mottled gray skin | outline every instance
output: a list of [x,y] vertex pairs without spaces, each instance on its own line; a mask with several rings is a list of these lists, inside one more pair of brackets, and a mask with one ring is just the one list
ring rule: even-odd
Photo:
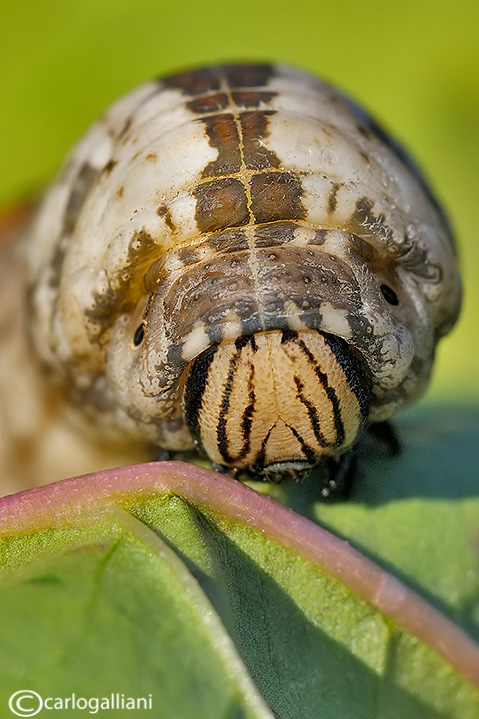
[[[182,415],[178,381],[189,362],[212,344],[265,330],[313,328],[342,337],[361,353],[373,379],[369,422],[383,421],[423,392],[431,371],[437,340],[452,328],[460,307],[460,284],[452,237],[444,214],[411,161],[366,114],[334,88],[307,75],[282,66],[242,65],[207,68],[146,84],[117,103],[88,133],[72,154],[60,178],[47,195],[27,239],[26,253],[33,342],[43,362],[85,416],[98,418],[105,433],[135,437],[172,450],[191,449],[193,442]],[[144,338],[137,343],[134,335],[143,321]]]

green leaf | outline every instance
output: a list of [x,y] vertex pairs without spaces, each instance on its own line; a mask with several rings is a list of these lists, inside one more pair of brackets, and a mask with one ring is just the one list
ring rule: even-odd
[[[378,456],[355,491],[353,501],[329,505],[318,501],[311,484],[278,488],[317,521],[330,525],[383,565],[383,569],[341,539],[297,513],[237,482],[189,464],[167,463],[128,467],[69,480],[3,499],[0,504],[1,556],[4,575],[0,588],[0,668],[2,675],[0,706],[19,688],[32,689],[44,696],[105,696],[119,692],[131,697],[152,695],[155,717],[266,717],[275,715],[284,719],[330,719],[474,718],[479,710],[479,648],[469,636],[477,636],[477,555],[469,544],[478,525],[478,499],[463,476],[455,503],[450,484],[429,482],[427,473],[411,493],[406,473],[432,445],[442,443],[441,433],[430,436],[426,414],[418,412],[408,424],[412,446],[396,463]],[[427,602],[384,569],[391,569],[431,601]],[[444,530],[444,543],[436,547],[434,516]],[[459,570],[444,549],[450,543],[452,554],[460,550]],[[473,438],[459,423],[463,450]],[[390,468],[388,481],[378,486],[381,466]],[[426,439],[420,441],[415,422],[421,424]]]
[[297,510],[347,539],[357,548],[424,596],[479,641],[479,555],[478,548],[479,526],[479,407],[473,404],[441,403],[423,404],[406,412],[394,422],[402,447],[399,457],[392,458],[376,444],[366,453],[364,470],[348,502],[329,504],[314,501],[315,488],[311,481],[293,488],[287,502]]
[[4,582],[0,591],[0,611],[2,615],[0,669],[1,677],[0,706],[6,706],[10,695],[20,689],[34,690],[43,697],[105,697],[144,698],[154,717],[271,717],[257,693],[236,650],[208,600],[184,565],[158,535],[122,510],[117,510],[104,520],[98,519],[91,528],[55,531],[48,530],[31,541],[39,546],[44,542],[64,548],[57,556],[39,550],[36,560]]

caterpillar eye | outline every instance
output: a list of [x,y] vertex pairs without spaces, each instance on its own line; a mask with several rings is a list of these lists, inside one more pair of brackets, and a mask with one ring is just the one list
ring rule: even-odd
[[380,285],[380,289],[386,302],[394,306],[398,306],[399,302],[397,295],[392,288],[385,284]]
[[145,324],[143,321],[138,327],[135,332],[134,334],[133,341],[134,346],[137,347],[141,344],[144,338],[145,332]]

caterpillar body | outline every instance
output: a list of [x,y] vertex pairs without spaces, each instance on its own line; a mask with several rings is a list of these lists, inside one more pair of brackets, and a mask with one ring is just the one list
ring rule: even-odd
[[196,448],[220,467],[269,478],[300,474],[323,462],[345,466],[369,425],[384,421],[421,395],[429,380],[438,339],[452,328],[460,307],[460,283],[453,240],[446,216],[410,157],[367,114],[335,88],[302,72],[278,65],[242,64],[202,68],[145,84],[113,106],[77,146],[41,206],[23,243],[31,339],[44,371],[99,435],[122,443],[133,441],[178,453]]

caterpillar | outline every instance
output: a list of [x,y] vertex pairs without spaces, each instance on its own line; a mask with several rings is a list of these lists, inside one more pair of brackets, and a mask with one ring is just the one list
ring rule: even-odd
[[305,73],[281,65],[235,64],[196,69],[146,83],[113,105],[73,150],[58,180],[46,194],[21,243],[30,344],[43,373],[99,438],[125,445],[130,442],[176,453],[196,449],[218,467],[266,479],[299,476],[320,464],[346,468],[369,426],[383,422],[421,395],[428,383],[438,340],[452,328],[459,313],[461,290],[454,243],[447,217],[411,157],[358,106],[334,87]]

